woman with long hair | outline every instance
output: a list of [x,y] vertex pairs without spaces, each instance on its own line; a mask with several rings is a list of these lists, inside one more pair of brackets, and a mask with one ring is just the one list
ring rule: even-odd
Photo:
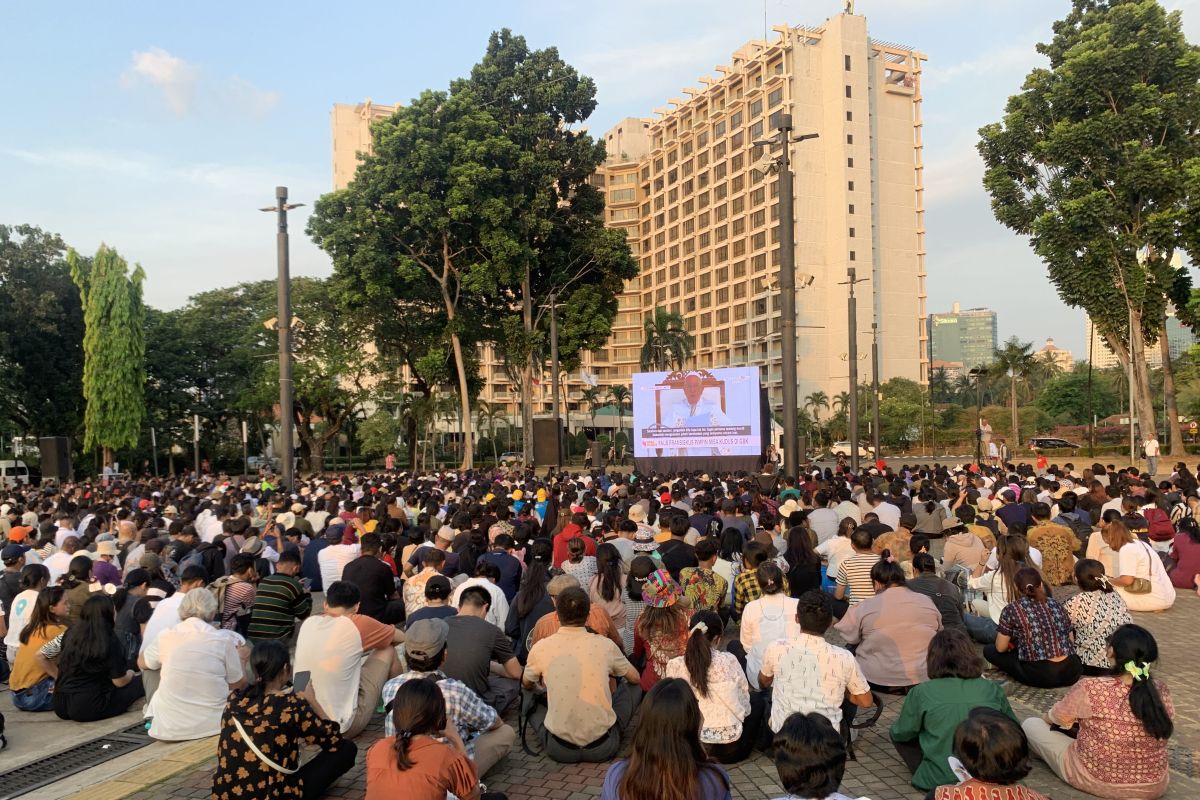
[[1065,609],[1049,595],[1048,589],[1037,570],[1031,567],[1019,569],[1015,576],[1017,594],[1001,614],[995,643],[984,646],[983,656],[994,666],[1022,683],[1039,688],[1057,688],[1074,684],[1082,673],[1082,665],[1071,638],[1072,627],[1070,618]]
[[626,624],[621,630],[623,645],[623,652],[631,654],[634,650],[637,624],[647,605],[643,597],[643,589],[647,579],[658,567],[657,562],[650,556],[638,555],[631,561],[626,583],[626,590],[622,599],[625,606]]
[[1082,662],[1084,675],[1094,676],[1108,674],[1110,670],[1107,648],[1110,636],[1120,626],[1132,623],[1132,617],[1123,599],[1115,590],[1105,572],[1102,562],[1086,558],[1078,561],[1074,567],[1075,580],[1081,591],[1067,599],[1063,605],[1071,621],[1074,637],[1074,646]]
[[[1114,630],[1109,642],[1110,673],[1103,677],[1088,677],[1079,681],[1044,717],[1026,719],[1023,726],[1032,750],[1064,781],[1087,794],[1118,800],[1154,800],[1165,793],[1169,784],[1167,743],[1173,732],[1174,710],[1166,684],[1150,675],[1158,656],[1157,642],[1148,630],[1131,623]],[[1052,724],[1067,729],[1079,723],[1075,739],[1051,728]]]
[[1158,553],[1148,544],[1133,535],[1125,524],[1119,521],[1113,521],[1103,531],[1104,542],[1116,553],[1115,577],[1110,580],[1131,611],[1160,611],[1172,607],[1176,597],[1176,591]]
[[[1015,575],[1022,567],[1031,566],[1028,543],[1023,535],[999,535],[996,547],[998,568],[970,578],[968,584],[970,588],[986,594],[986,598],[977,598],[970,603],[970,610],[975,613],[966,615],[976,618],[966,620],[969,630],[981,632],[986,640],[991,640],[995,636],[994,624],[998,624],[1001,614],[1012,598],[1020,596],[1015,585]],[[989,619],[992,625],[986,624]]]
[[141,646],[143,625],[148,621],[153,610],[147,602],[142,602],[147,596],[151,580],[150,573],[138,567],[126,574],[123,584],[112,596],[116,617],[115,631],[124,648],[126,657],[131,664],[135,663]]
[[729,595],[724,604],[732,606],[734,582],[742,567],[742,554],[745,542],[744,537],[738,529],[731,527],[724,529],[717,539],[719,550],[718,558],[713,567],[713,571],[727,580]]
[[1169,556],[1175,561],[1176,565],[1169,574],[1171,582],[1176,588],[1195,589],[1200,593],[1200,524],[1194,516],[1186,516],[1179,520],[1173,545]]
[[602,608],[608,613],[615,629],[619,631],[626,625],[626,610],[622,595],[625,585],[625,580],[620,553],[612,543],[603,543],[597,546],[595,560],[597,572],[590,580],[586,586],[592,604]]
[[767,647],[779,639],[795,640],[801,632],[796,616],[798,600],[785,594],[783,573],[775,563],[769,561],[760,565],[756,572],[759,586],[762,592],[761,596],[747,604],[744,610],[740,625],[738,643],[730,646],[730,651],[744,659],[744,666],[753,689],[759,690],[758,677]]
[[688,634],[687,613],[679,601],[683,595],[680,587],[665,570],[659,569],[649,575],[642,586],[642,597],[646,605],[635,625],[634,647],[631,660],[635,665],[641,665],[641,689],[648,692],[659,680],[670,660],[685,653]]
[[737,763],[748,757],[757,737],[762,720],[764,705],[762,693],[751,695],[744,671],[734,654],[718,649],[724,629],[720,616],[712,611],[704,610],[694,614],[689,621],[689,637],[684,655],[673,659],[668,663],[664,678],[677,678],[686,681],[695,694],[702,717],[700,739],[710,758],[725,764]]
[[916,524],[913,530],[914,533],[922,533],[934,538],[941,537],[943,530],[943,523],[949,516],[945,506],[937,501],[937,495],[933,486],[927,482],[918,493],[917,502],[913,502],[913,513],[916,519]]
[[635,733],[629,758],[616,761],[607,771],[601,793],[601,800],[730,800],[731,779],[723,768],[709,761],[700,738],[702,718],[696,698],[687,682],[679,679],[665,679],[656,685],[642,702],[640,721]]
[[451,794],[463,800],[480,800],[481,796],[476,768],[469,757],[455,725],[448,720],[443,693],[436,682],[428,678],[414,678],[401,684],[392,702],[391,713],[396,734],[377,741],[368,752],[366,760],[366,800],[388,800],[401,797],[411,800],[442,800]]
[[787,581],[791,598],[797,598],[810,589],[820,589],[822,581],[821,570],[821,556],[816,552],[810,531],[806,526],[790,527],[787,538],[787,548],[783,556],[788,564]]
[[551,566],[552,556],[552,545],[548,539],[535,539],[527,550],[528,564],[522,576],[518,590],[510,607],[505,626],[505,633],[517,643],[516,654],[520,662],[524,662],[528,655],[529,637],[536,622],[543,616],[553,611],[554,607],[546,587],[554,572]]
[[52,662],[41,660],[37,657],[41,647],[64,632],[68,608],[65,590],[60,586],[46,586],[39,592],[28,621],[19,633],[19,646],[9,680],[13,705],[21,711],[40,712],[53,710],[54,704],[53,690],[57,668]]
[[[250,657],[250,667],[257,680],[231,693],[221,718],[217,765],[213,779],[212,800],[265,800],[283,797],[318,798],[335,781],[353,766],[357,753],[355,743],[342,737],[338,722],[330,720],[317,702],[311,683],[301,692],[292,692],[291,685],[293,677],[287,645],[277,639],[256,642]],[[321,752],[300,766],[301,743],[321,748]]]
[[[79,621],[69,627],[63,638],[54,695],[54,711],[60,719],[87,722],[110,718],[126,711],[132,703],[144,695],[141,679],[130,667],[115,633],[115,613],[111,599],[105,594],[97,593],[86,600],[79,615]],[[70,603],[71,590],[67,590],[67,598]]]

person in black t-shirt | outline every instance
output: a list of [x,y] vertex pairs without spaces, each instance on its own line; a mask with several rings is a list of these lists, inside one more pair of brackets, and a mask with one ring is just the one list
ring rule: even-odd
[[361,596],[359,613],[373,618],[386,624],[396,624],[404,619],[404,606],[396,587],[392,570],[380,557],[382,550],[381,538],[375,533],[363,535],[360,541],[360,556],[347,564],[343,571],[342,580],[358,586]]
[[699,564],[694,547],[686,542],[686,536],[690,527],[689,517],[677,513],[670,518],[670,528],[671,538],[659,545],[658,552],[661,557],[664,568],[668,571],[673,579],[678,581],[682,569],[689,567],[697,567]]

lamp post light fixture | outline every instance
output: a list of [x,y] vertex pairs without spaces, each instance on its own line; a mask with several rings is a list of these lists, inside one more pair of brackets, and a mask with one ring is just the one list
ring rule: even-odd
[[977,440],[975,457],[975,461],[978,466],[982,467],[982,439],[983,433],[981,412],[982,414],[982,383],[984,379],[989,374],[989,370],[982,366],[968,370],[968,375],[975,378],[977,394],[977,421],[976,436]]
[[[784,462],[786,471],[793,475],[798,474],[800,461],[796,414],[797,410],[797,382],[796,296],[797,278],[795,270],[795,228],[793,174],[790,161],[791,144],[818,138],[817,132],[792,137],[792,118],[790,114],[780,114],[776,135],[768,139],[753,142],[754,146],[770,147],[781,144],[779,156],[765,155],[758,170],[766,174],[776,171],[779,198],[781,250],[779,280],[781,295],[781,359],[784,442]],[[812,276],[806,276],[806,286],[812,283]]]

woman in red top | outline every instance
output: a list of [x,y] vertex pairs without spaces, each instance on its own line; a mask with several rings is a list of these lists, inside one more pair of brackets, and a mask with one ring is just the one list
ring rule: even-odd
[[642,596],[646,606],[636,623],[634,641],[633,663],[641,666],[641,689],[647,692],[658,682],[670,660],[685,653],[688,637],[688,616],[686,611],[679,603],[682,593],[681,588],[665,570],[659,569],[649,575],[642,587]]
[[1200,541],[1200,525],[1194,517],[1184,517],[1178,523],[1178,528],[1170,554],[1177,564],[1169,574],[1171,582],[1177,588],[1196,589],[1200,594]]
[[482,800],[489,795],[481,795],[476,770],[454,725],[447,720],[444,696],[435,681],[421,678],[409,680],[401,685],[393,701],[392,712],[396,735],[382,739],[369,749],[366,760],[366,800],[391,800],[398,797],[407,800],[445,800],[449,791],[462,800]]
[[563,527],[561,531],[553,537],[553,564],[556,569],[561,569],[563,562],[567,561],[569,556],[567,543],[570,539],[582,537],[585,544],[584,556],[594,556],[596,551],[596,542],[589,536],[584,536],[584,531],[589,523],[585,512],[577,512],[572,515],[570,522]]

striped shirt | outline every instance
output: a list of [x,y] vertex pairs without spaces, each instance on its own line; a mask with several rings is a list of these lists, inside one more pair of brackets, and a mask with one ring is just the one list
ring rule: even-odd
[[292,635],[294,620],[307,618],[311,610],[311,595],[305,591],[297,578],[277,573],[264,578],[259,582],[254,602],[248,636],[253,639],[286,639]]
[[836,577],[837,584],[848,588],[850,595],[848,599],[849,605],[853,606],[875,595],[874,585],[871,576],[871,571],[874,565],[880,561],[880,557],[873,553],[857,553],[841,561]]

